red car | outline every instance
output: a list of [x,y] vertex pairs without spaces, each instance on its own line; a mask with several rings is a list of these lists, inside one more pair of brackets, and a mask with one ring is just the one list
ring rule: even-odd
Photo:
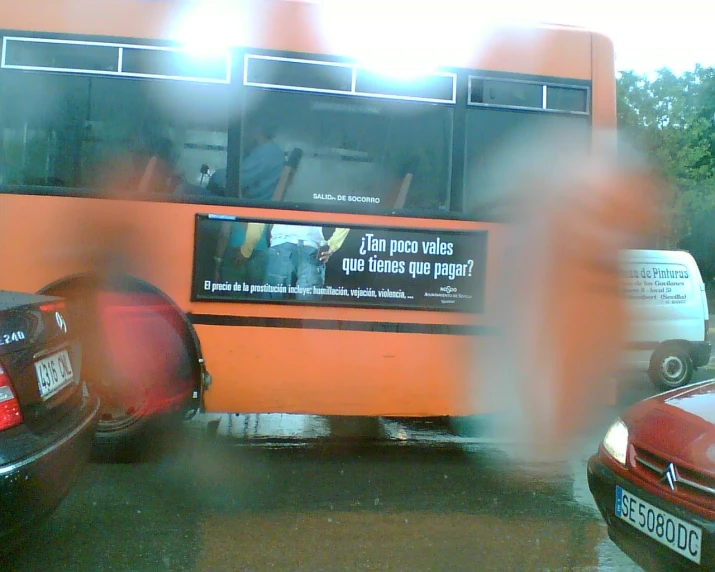
[[589,487],[599,509],[608,526],[609,536],[629,557],[647,570],[715,570],[715,380],[710,380],[647,398],[628,408],[609,429],[596,454],[590,458],[588,465]]

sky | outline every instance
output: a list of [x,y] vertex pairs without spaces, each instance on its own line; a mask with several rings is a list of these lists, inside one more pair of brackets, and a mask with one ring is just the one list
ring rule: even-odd
[[[469,53],[466,49],[480,33],[480,26],[492,20],[514,19],[581,26],[604,33],[613,40],[616,52],[616,70],[621,71],[632,70],[639,74],[653,75],[659,69],[667,67],[677,75],[693,70],[698,63],[707,67],[715,67],[715,31],[713,27],[715,6],[712,0],[404,0],[308,0],[324,5],[326,15],[323,24],[330,41],[354,51],[373,51],[365,57],[383,60],[385,47],[377,41],[375,31],[382,27],[388,38],[398,37],[405,46],[410,32],[421,26],[432,34],[437,27],[442,34],[443,49]],[[204,19],[197,14],[189,14],[185,20],[186,36],[203,44],[222,41],[223,36],[236,39],[240,15],[237,11],[233,17],[226,15],[219,24],[205,27],[204,34],[197,34],[195,22]],[[228,10],[232,7],[236,10],[237,0],[200,0],[207,17],[213,19],[217,9]],[[424,42],[424,34],[419,34],[410,44],[416,60],[428,59],[431,55]],[[405,7],[409,8],[409,19],[419,25],[405,26]],[[468,15],[456,20],[453,15],[466,10]],[[342,22],[338,25],[332,15]]]
[[678,75],[686,71],[692,71],[697,63],[707,67],[715,66],[715,33],[712,0],[678,0],[674,1],[654,0],[541,0],[537,2],[524,0],[501,0],[511,7],[512,13],[519,12],[539,20],[565,24],[584,26],[606,34],[613,40],[616,52],[616,67],[618,71],[632,70],[637,73],[651,75],[660,68],[667,67]]
[[[631,70],[637,73],[651,75],[665,66],[678,75],[694,69],[697,62],[706,67],[715,66],[715,2],[708,0],[499,0],[390,0],[375,0],[376,5],[383,8],[391,3],[401,5],[397,12],[403,19],[405,6],[409,6],[412,15],[425,10],[425,5],[430,4],[447,13],[454,13],[468,6],[467,29],[477,34],[481,18],[517,19],[582,26],[605,34],[613,40],[616,52],[616,69],[620,71]],[[457,35],[470,35],[463,30],[464,23],[452,20],[443,31]],[[350,0],[322,0],[323,4],[341,4]],[[371,0],[361,0],[361,6],[368,6]]]

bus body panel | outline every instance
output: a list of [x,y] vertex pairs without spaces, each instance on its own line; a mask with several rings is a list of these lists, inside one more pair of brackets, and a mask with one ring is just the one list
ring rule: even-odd
[[[237,20],[226,40],[227,46],[246,46],[256,49],[347,57],[356,56],[329,43],[320,26],[332,23],[329,19],[322,18],[319,4],[280,0],[266,0],[236,1],[230,15],[213,12],[195,13],[188,2],[166,2],[139,0],[107,0],[99,3],[94,0],[76,0],[48,3],[42,0],[25,0],[21,11],[11,1],[0,4],[0,26],[10,30],[124,38],[143,38],[183,43],[193,38],[180,31],[189,27],[196,32],[195,40],[201,39],[199,27],[204,26],[215,36],[213,25],[227,17]],[[484,40],[475,53],[444,61],[443,65],[506,72],[587,80],[591,79],[591,34],[576,28],[545,26],[537,28],[514,25],[496,24],[481,31],[475,26],[475,34],[483,34]],[[349,26],[350,22],[342,21],[340,25]]]
[[[129,273],[151,283],[171,297],[190,316],[222,317],[229,325],[196,325],[204,358],[214,381],[203,397],[207,411],[234,411],[366,415],[423,416],[465,414],[473,410],[467,389],[469,357],[474,345],[470,335],[441,333],[397,333],[383,330],[416,323],[428,332],[431,325],[461,328],[488,324],[483,315],[477,318],[451,312],[365,309],[276,304],[189,302],[193,248],[194,213],[212,209],[207,206],[48,196],[4,195],[0,226],[11,236],[20,237],[18,241],[3,241],[0,245],[0,261],[14,272],[3,277],[4,287],[25,291],[37,291],[61,278],[90,271],[97,246],[111,237],[113,226],[130,262]],[[292,320],[292,327],[255,327],[240,325],[240,318]],[[334,322],[334,329],[313,329],[310,321]],[[492,227],[473,223],[452,223],[451,227]],[[315,218],[319,213],[294,213],[295,217]],[[347,331],[345,324],[375,331]],[[438,227],[447,221],[420,221]],[[403,219],[400,226],[411,226],[417,221]],[[53,221],[57,224],[33,224],[33,220]],[[158,225],[161,220],[171,220],[171,225]],[[298,328],[295,323],[306,322],[306,329]],[[482,328],[486,338],[491,334],[489,328]]]
[[219,326],[197,326],[205,357],[217,382],[204,394],[206,410],[212,412],[229,411],[303,413],[334,415],[415,416],[465,415],[474,411],[465,399],[462,381],[468,378],[467,357],[472,341],[466,336],[325,330],[313,330]]
[[613,45],[610,39],[602,35],[593,33],[592,38],[592,66],[593,70],[592,85],[592,109],[593,125],[601,129],[616,129],[617,125],[616,102],[615,58]]
[[453,312],[377,309],[258,303],[190,302],[196,213],[241,213],[241,217],[271,220],[309,221],[384,227],[477,230],[486,230],[498,240],[498,225],[472,222],[297,211],[286,211],[177,203],[17,194],[4,194],[0,225],[11,240],[0,241],[0,261],[14,271],[3,278],[30,290],[37,290],[61,278],[84,272],[91,268],[99,248],[109,245],[110,236],[119,240],[132,274],[157,286],[176,302],[185,312],[243,316],[257,316],[308,319],[358,320],[367,322],[437,324],[487,324],[486,315],[475,317]]
[[[0,244],[4,288],[35,292],[58,280],[96,268],[103,249],[124,252],[125,271],[148,282],[167,294],[194,323],[213,382],[204,394],[205,408],[212,412],[275,412],[338,415],[381,415],[404,416],[460,415],[490,411],[491,403],[479,396],[476,389],[488,383],[479,367],[480,356],[488,355],[494,324],[491,301],[500,287],[495,278],[502,245],[502,224],[446,219],[151,201],[53,196],[37,189],[1,195],[0,226],[6,238]],[[281,303],[192,301],[191,296],[197,214],[235,215],[240,218],[403,229],[481,230],[488,232],[483,311],[476,314],[441,311],[363,308]],[[591,83],[591,121],[595,127],[615,126],[615,87],[612,46],[608,40],[584,30],[550,26],[535,28],[501,26],[492,30],[479,50],[465,60],[444,61],[444,65],[486,71],[571,80]],[[47,3],[42,0],[25,0],[22,11],[8,2],[0,4],[0,27],[18,34],[89,36],[103,42],[126,38],[137,44],[179,42],[179,21],[188,15],[189,3],[136,0],[75,0]],[[330,58],[355,56],[327,44],[318,27],[320,21],[317,4],[277,0],[235,3],[247,16],[231,38],[234,46],[300,55],[321,54]],[[260,326],[260,320],[290,320],[290,328],[276,323]],[[408,334],[399,331],[403,325],[419,326]],[[335,323],[316,327],[311,321]],[[210,21],[193,25],[212,28]]]

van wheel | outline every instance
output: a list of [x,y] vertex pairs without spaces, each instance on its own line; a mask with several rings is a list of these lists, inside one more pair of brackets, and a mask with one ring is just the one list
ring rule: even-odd
[[649,376],[651,380],[658,389],[665,391],[679,388],[685,386],[691,381],[694,371],[694,367],[692,359],[688,350],[684,346],[677,344],[670,344],[658,348],[654,353],[651,359],[649,371]]

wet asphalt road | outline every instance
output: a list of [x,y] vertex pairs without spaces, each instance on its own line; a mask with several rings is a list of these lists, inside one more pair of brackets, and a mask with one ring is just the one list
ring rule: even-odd
[[[654,392],[648,382],[634,379],[623,386],[618,408],[604,413],[603,421],[578,448],[571,461],[545,466],[514,465],[493,438],[454,436],[440,420],[409,422],[383,419],[368,426],[299,416],[220,416],[216,439],[209,439],[204,420],[194,422],[172,440],[157,459],[137,465],[91,464],[55,513],[34,534],[31,540],[0,564],[0,570],[11,572],[156,572],[393,570],[397,571],[560,570],[639,571],[611,542],[589,494],[584,464],[619,409]],[[698,378],[714,377],[715,370],[702,370]]]

